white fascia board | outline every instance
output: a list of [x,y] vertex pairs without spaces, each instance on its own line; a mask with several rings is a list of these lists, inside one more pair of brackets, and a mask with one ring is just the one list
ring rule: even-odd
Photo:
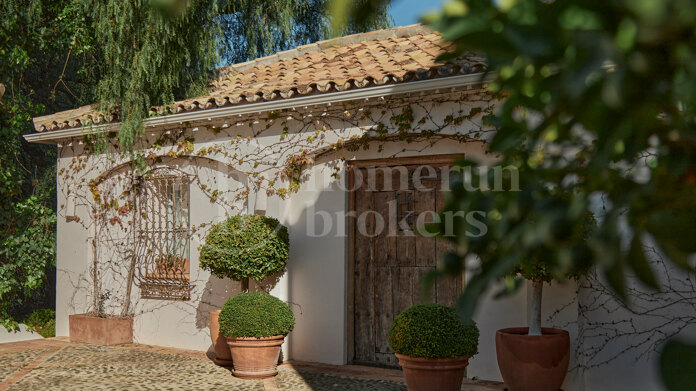
[[[492,72],[454,76],[396,84],[391,84],[337,92],[297,97],[257,103],[253,103],[173,114],[159,117],[148,118],[144,121],[145,127],[161,127],[188,122],[202,121],[241,115],[287,109],[297,107],[318,105],[394,95],[481,84],[490,82],[497,76]],[[105,124],[28,134],[23,137],[29,142],[53,144],[60,140],[81,137],[87,134],[103,133],[118,130],[119,123]]]

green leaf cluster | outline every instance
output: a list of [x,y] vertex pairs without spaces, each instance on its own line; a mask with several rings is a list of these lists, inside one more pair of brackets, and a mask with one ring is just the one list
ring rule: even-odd
[[92,44],[90,33],[84,29],[83,20],[77,17],[79,6],[72,0],[45,1],[39,0],[0,0],[0,79],[4,92],[0,99],[0,197],[3,201],[0,205],[0,324],[9,329],[17,328],[17,321],[36,308],[46,308],[54,305],[52,281],[55,274],[55,166],[56,150],[53,146],[27,144],[21,136],[33,132],[32,117],[42,115],[46,110],[53,111],[73,108],[91,100],[90,90],[93,72],[83,61]]
[[[488,120],[497,130],[489,148],[501,158],[499,164],[519,169],[521,192],[455,192],[446,209],[486,211],[488,233],[474,239],[459,231],[457,241],[462,251],[453,262],[462,262],[465,256],[478,255],[484,260],[481,272],[470,281],[460,302],[462,313],[471,317],[478,299],[490,282],[502,277],[544,249],[546,256],[545,272],[558,276],[586,264],[595,265],[619,297],[626,298],[628,276],[635,276],[647,286],[658,289],[658,280],[648,261],[646,240],[675,265],[693,273],[696,245],[696,91],[696,2],[685,0],[552,1],[518,0],[492,2],[486,0],[458,0],[424,19],[456,46],[448,58],[470,50],[487,54],[490,70],[498,73],[490,88],[506,96],[497,114]],[[694,346],[671,341],[662,353],[662,371],[667,388],[674,390],[693,388],[693,366]],[[565,239],[581,229],[586,211],[601,209],[596,227],[581,244],[569,247]]]
[[473,321],[464,323],[458,316],[454,308],[438,304],[431,303],[412,306],[400,313],[394,320],[389,332],[389,344],[395,353],[413,357],[421,357],[430,359],[443,358],[453,358],[465,356],[472,356],[478,353],[479,330]]
[[24,319],[23,323],[26,324],[29,330],[36,332],[45,338],[55,337],[55,311],[51,309],[40,309],[33,312]]
[[[565,246],[564,256],[568,257],[561,261],[565,264],[560,264],[548,258],[557,255],[553,249],[546,248],[545,242],[541,242],[533,258],[523,259],[513,268],[513,275],[520,275],[527,280],[549,282],[554,279],[560,280],[568,278],[576,279],[584,275],[589,271],[591,264],[587,261],[589,257],[585,245],[585,241],[595,227],[596,221],[589,211],[585,216],[586,221],[580,226],[565,225],[563,221],[559,222],[563,228],[558,227],[554,230],[561,233],[566,237],[562,240]],[[535,217],[529,216],[533,223]]]
[[238,295],[228,300],[223,307],[219,316],[220,330],[222,334],[228,337],[253,337],[257,338],[288,334],[294,329],[295,321],[291,308],[283,301],[265,292],[247,292]]
[[103,75],[96,87],[96,92],[102,112],[111,113],[117,109],[121,118],[121,125],[118,136],[120,143],[126,150],[131,151],[138,137],[142,132],[142,121],[148,117],[151,106],[168,104],[174,101],[176,96],[196,95],[202,91],[207,79],[207,72],[212,69],[219,57],[219,41],[220,33],[215,21],[220,11],[217,1],[187,1],[181,2],[129,1],[111,0],[107,1],[83,0],[85,15],[92,21],[95,37],[100,43],[100,53],[103,59]]
[[[457,231],[458,248],[465,250],[449,260],[461,263],[466,256],[477,255],[484,261],[481,272],[470,281],[461,300],[463,313],[470,317],[480,296],[490,282],[506,276],[526,260],[544,260],[543,274],[559,278],[595,264],[620,297],[626,294],[626,275],[634,275],[651,288],[658,285],[642,242],[648,238],[677,265],[692,271],[694,266],[687,256],[696,252],[696,149],[691,141],[696,138],[696,20],[696,3],[684,0],[629,1],[570,1],[542,2],[534,0],[495,2],[484,0],[460,0],[425,19],[456,47],[447,58],[472,50],[486,54],[490,71],[498,72],[490,89],[505,96],[496,114],[486,120],[497,129],[489,148],[500,157],[497,165],[514,167],[519,174],[520,191],[454,191],[447,210],[485,211],[487,234],[472,238],[462,230]],[[573,240],[581,233],[588,212],[600,209],[596,226],[584,241]]]
[[289,236],[287,228],[274,218],[260,215],[237,215],[229,218],[213,227],[207,235],[205,244],[201,247],[200,258],[201,268],[220,278],[226,277],[236,280],[243,280],[249,278],[259,281],[272,274],[280,272],[284,269],[289,257]]
[[696,344],[690,343],[682,340],[674,339],[667,342],[662,349],[660,364],[660,370],[664,383],[668,390],[673,391],[686,391],[691,390],[696,382],[696,371],[693,370],[696,368]]

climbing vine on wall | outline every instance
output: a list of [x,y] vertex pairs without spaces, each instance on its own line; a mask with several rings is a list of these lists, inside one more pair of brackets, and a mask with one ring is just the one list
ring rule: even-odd
[[[482,89],[464,89],[423,96],[379,98],[369,100],[295,108],[195,123],[182,122],[164,129],[147,129],[135,146],[145,162],[145,170],[133,168],[125,155],[118,153],[120,146],[118,138],[106,136],[109,154],[95,149],[93,139],[87,137],[67,143],[60,148],[60,156],[67,162],[59,168],[60,191],[87,210],[90,218],[78,221],[102,247],[110,247],[119,251],[97,250],[97,260],[90,278],[103,286],[111,286],[110,311],[119,311],[127,301],[124,297],[128,272],[124,260],[133,254],[135,233],[132,228],[139,217],[134,200],[139,191],[137,178],[159,167],[174,167],[190,176],[192,186],[198,194],[204,195],[217,211],[217,219],[245,212],[251,194],[262,194],[283,199],[300,190],[309,177],[308,168],[321,161],[329,171],[333,180],[340,180],[344,162],[360,151],[373,150],[381,153],[391,146],[389,155],[417,154],[442,142],[462,143],[486,139],[493,130],[483,125],[482,118],[492,112],[496,98]],[[212,221],[191,225],[192,243],[201,243]],[[101,288],[93,291],[92,296],[99,297]],[[197,293],[194,287],[191,297],[195,303]],[[191,286],[197,285],[193,274]],[[98,286],[92,281],[88,286]]]

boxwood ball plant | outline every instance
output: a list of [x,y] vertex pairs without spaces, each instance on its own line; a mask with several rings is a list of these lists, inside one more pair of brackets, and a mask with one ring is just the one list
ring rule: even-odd
[[250,278],[257,281],[261,281],[267,276],[282,271],[287,263],[289,252],[289,241],[288,230],[275,218],[259,215],[237,215],[229,218],[213,227],[206,237],[206,241],[201,249],[200,258],[200,266],[220,278],[228,277],[235,280],[246,281]]
[[389,344],[395,353],[407,356],[432,359],[445,358],[454,358],[464,356],[472,356],[478,353],[479,330],[473,321],[469,323],[465,323],[460,320],[454,308],[432,303],[412,306],[405,310],[396,317],[390,329],[389,338]]
[[253,337],[260,338],[287,334],[293,330],[295,321],[291,308],[281,300],[264,292],[249,292],[240,294],[228,300],[223,307],[219,317],[220,329],[221,333],[228,337]]

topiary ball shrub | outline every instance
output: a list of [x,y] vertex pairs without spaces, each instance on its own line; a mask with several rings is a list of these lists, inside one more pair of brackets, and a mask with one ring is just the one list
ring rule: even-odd
[[394,353],[412,357],[420,357],[429,359],[446,358],[454,358],[464,356],[472,356],[478,353],[477,349],[479,336],[479,330],[473,321],[469,324],[462,322],[453,308],[438,304],[419,304],[405,310],[396,317],[390,329],[389,338],[389,343]]
[[274,218],[260,215],[238,215],[230,218],[214,226],[208,234],[200,254],[200,266],[220,278],[227,277],[236,280],[244,280],[248,278],[258,281],[262,280],[267,276],[282,271],[287,263],[289,252],[289,237],[287,228]]
[[291,308],[283,301],[265,292],[250,292],[240,294],[228,300],[223,307],[219,316],[220,332],[227,337],[253,337],[260,338],[287,334],[293,330],[295,321]]

